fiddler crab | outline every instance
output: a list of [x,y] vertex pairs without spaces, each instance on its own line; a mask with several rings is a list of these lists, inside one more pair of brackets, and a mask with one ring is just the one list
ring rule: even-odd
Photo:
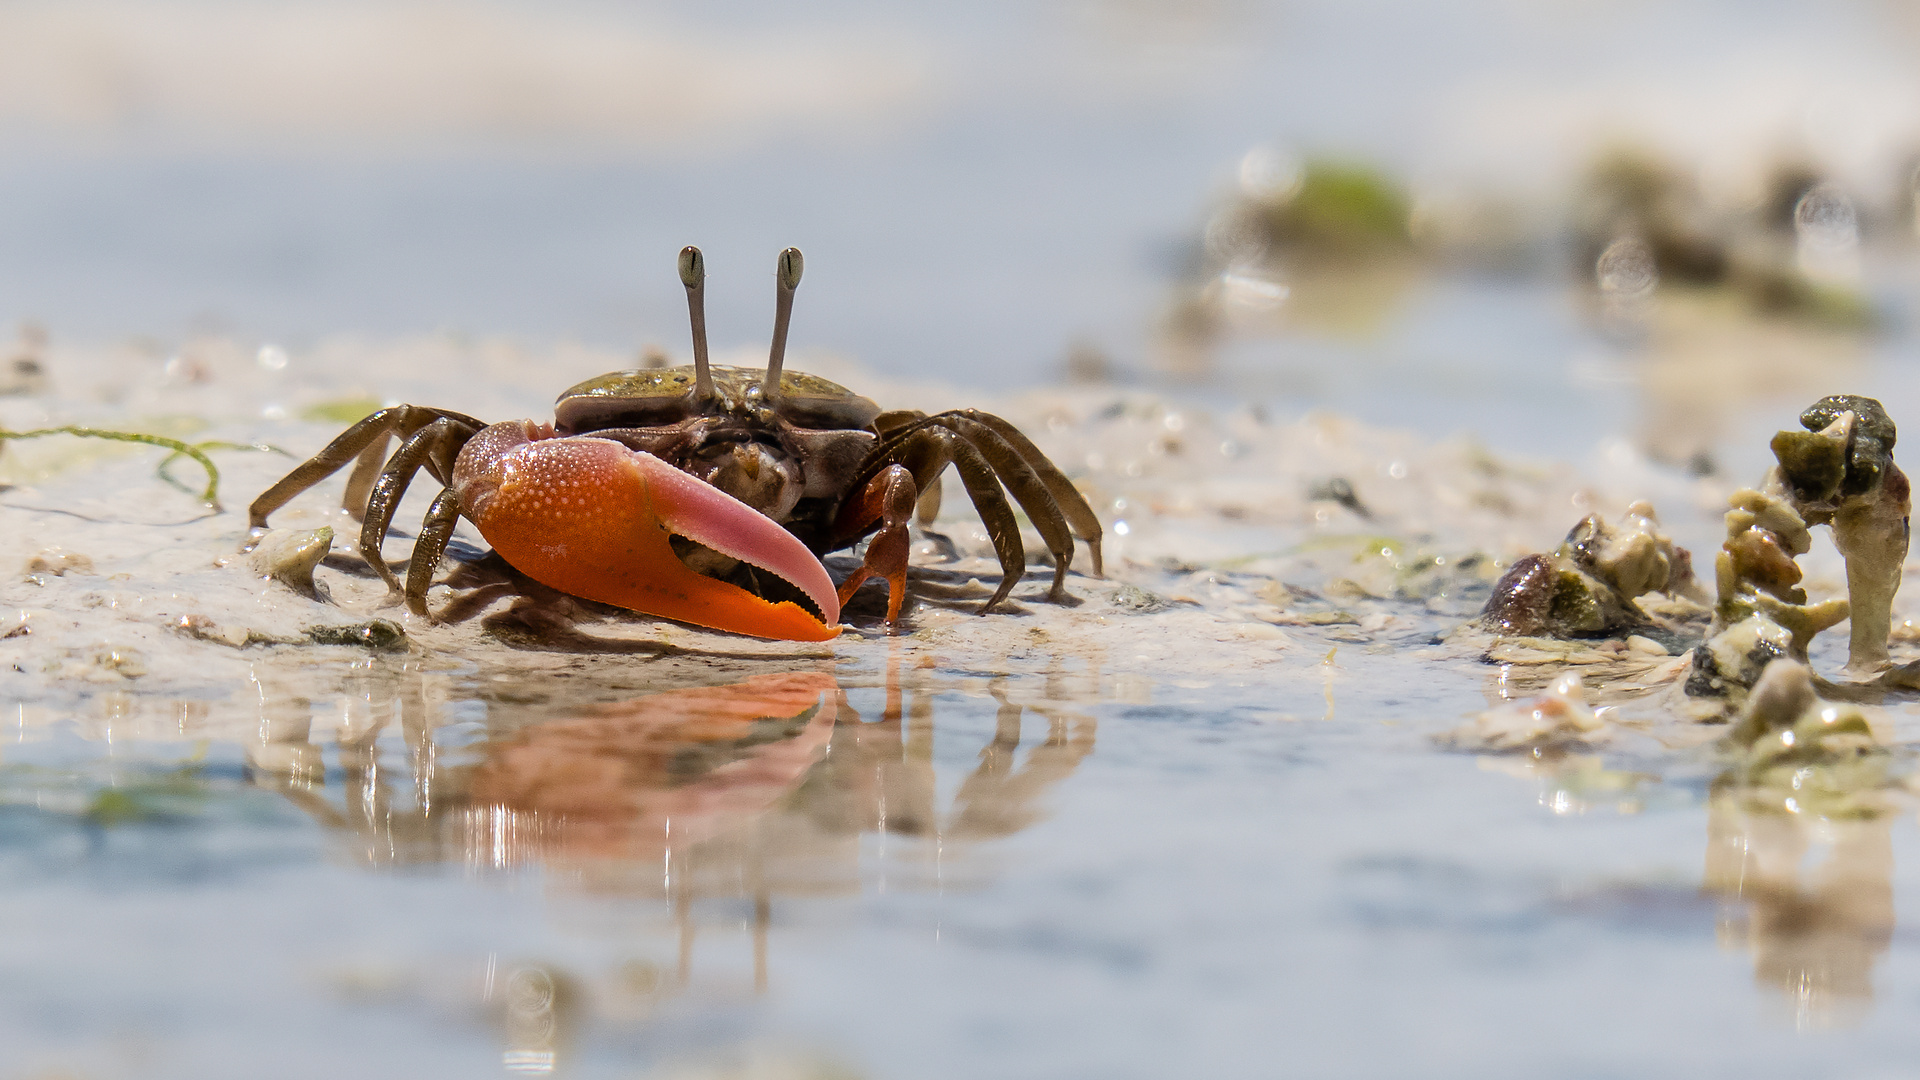
[[[953,464],[987,529],[1003,573],[997,589],[979,611],[984,614],[1007,597],[1024,572],[1025,555],[1009,492],[1045,541],[1054,565],[1051,599],[1061,601],[1077,538],[1088,543],[1095,575],[1101,574],[1101,524],[1073,483],[1009,422],[972,409],[943,412],[891,411],[824,378],[782,370],[793,298],[804,267],[800,251],[788,247],[778,259],[775,329],[766,371],[709,364],[703,298],[704,260],[698,248],[686,247],[678,259],[690,311],[694,365],[603,374],[559,395],[552,424],[520,419],[492,424],[449,410],[402,404],[374,411],[259,496],[250,506],[250,526],[259,535],[273,511],[353,461],[345,505],[363,520],[358,551],[417,616],[429,617],[427,591],[459,518],[466,516],[506,562],[535,581],[576,596],[700,626],[767,638],[825,641],[837,635],[840,608],[870,576],[888,583],[888,629],[896,628],[906,588],[909,522],[918,507],[924,522],[937,513],[940,476]],[[402,585],[382,555],[382,545],[408,484],[422,467],[443,486],[427,513]],[[863,563],[836,588],[818,557],[870,536]],[[732,575],[774,600],[710,575]],[[749,567],[768,571],[793,587],[757,578]]]

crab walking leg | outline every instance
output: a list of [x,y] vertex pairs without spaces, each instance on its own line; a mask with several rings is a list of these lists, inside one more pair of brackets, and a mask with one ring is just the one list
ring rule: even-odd
[[1103,577],[1102,531],[1098,518],[1077,488],[1017,427],[996,416],[971,408],[953,413],[984,425],[1000,436],[1035,473],[1056,500],[1059,510],[1071,526],[1073,534],[1089,545],[1094,577]]
[[[899,441],[931,425],[949,426],[980,446],[1004,477],[1010,474],[999,463],[1010,460],[1025,464],[1045,488],[1049,497],[1037,500],[1020,496],[1016,487],[1016,497],[1039,528],[1041,515],[1061,519],[1073,534],[1089,545],[1094,577],[1103,576],[1102,533],[1098,518],[1076,487],[1018,428],[997,416],[974,409],[949,410],[932,416],[911,409],[881,413],[873,422],[884,440],[873,456],[882,457]],[[984,438],[967,430],[972,425],[986,428],[991,434]],[[1034,507],[1048,503],[1054,504],[1037,515]],[[1060,590],[1057,584],[1052,599],[1060,600]],[[1049,540],[1050,546],[1058,556],[1060,550]],[[1066,547],[1070,561],[1071,543]]]
[[355,520],[364,522],[367,506],[374,486],[383,469],[390,440],[390,433],[382,431],[361,452],[356,460],[342,497],[342,506]]
[[351,426],[315,456],[297,467],[254,500],[249,510],[249,528],[259,530],[266,529],[268,516],[298,495],[326,478],[350,461],[354,461],[374,443],[395,432],[405,439],[437,419],[448,419],[469,433],[485,427],[483,422],[456,412],[405,405],[398,405],[379,410]]
[[906,589],[909,548],[907,525],[919,498],[912,473],[903,465],[893,463],[872,479],[841,514],[849,519],[866,523],[878,518],[884,523],[869,543],[864,563],[839,586],[838,598],[843,606],[869,577],[880,575],[889,585],[887,624],[897,624]]
[[431,618],[426,602],[427,592],[460,516],[461,505],[456,489],[449,487],[443,489],[430,506],[410,560],[405,585],[406,606],[417,616]]
[[[881,453],[897,457],[911,472],[918,487],[932,486],[949,463],[954,466],[992,542],[1004,576],[995,592],[977,611],[984,616],[1008,596],[1025,572],[1025,556],[1019,526],[991,464],[969,440],[941,425],[926,424],[894,437],[870,454],[867,470]],[[857,537],[877,517],[877,509],[862,521],[858,503],[849,503],[837,517],[835,536],[841,538]],[[1064,558],[1056,566],[1065,566]]]
[[[549,426],[520,421],[493,425],[474,437],[461,451],[453,476],[465,514],[508,563],[540,582],[573,595],[715,629],[763,637],[819,641],[835,638],[840,607],[826,570],[798,539],[760,512],[656,458],[609,440],[590,437],[553,437]],[[679,560],[668,542],[673,533],[781,576],[804,591],[825,614],[824,624],[794,602],[771,603],[732,585],[696,573]]]
[[382,549],[393,518],[416,472],[425,464],[442,478],[448,471],[433,462],[436,448],[470,434],[449,417],[441,417],[407,436],[378,477],[366,502],[358,548],[364,559],[387,583],[390,593],[399,593],[403,589],[383,557]]

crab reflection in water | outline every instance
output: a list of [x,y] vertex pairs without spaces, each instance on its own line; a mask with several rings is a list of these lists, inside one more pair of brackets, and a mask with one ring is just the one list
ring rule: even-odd
[[[1045,796],[1095,747],[1095,718],[1054,708],[1060,688],[1048,684],[1043,704],[1021,704],[1002,679],[987,683],[997,703],[994,732],[946,808],[937,799],[934,751],[936,676],[913,668],[903,677],[897,655],[886,670],[885,703],[877,720],[862,720],[835,675],[816,670],[758,674],[727,685],[670,689],[524,724],[455,754],[436,744],[428,717],[437,712],[433,676],[401,677],[388,700],[362,698],[338,737],[343,793],[327,794],[320,748],[307,741],[311,707],[302,699],[263,725],[264,741],[253,752],[254,776],[348,840],[355,859],[372,865],[456,863],[482,874],[537,868],[565,890],[663,903],[678,936],[677,972],[641,971],[627,989],[656,1002],[691,981],[697,908],[734,917],[750,905],[754,990],[767,989],[767,937],[775,897],[853,894],[875,879],[882,886],[952,880],[960,846],[1021,831],[1043,817]],[[565,1028],[561,1014],[583,996],[563,972],[522,968],[489,972],[486,995],[520,1054],[551,1054],[514,1032]],[[381,762],[376,741],[396,718],[405,738],[412,775],[399,779]],[[1045,716],[1048,734],[1018,758],[1028,709]]]

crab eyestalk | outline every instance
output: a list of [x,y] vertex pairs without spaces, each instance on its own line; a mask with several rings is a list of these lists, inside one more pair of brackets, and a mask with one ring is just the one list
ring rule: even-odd
[[703,403],[714,397],[714,386],[710,368],[704,304],[704,257],[697,247],[686,246],[679,255],[678,265],[679,273],[687,292],[696,372],[695,401]]
[[803,256],[797,248],[789,247],[781,252],[777,266],[776,318],[767,373],[762,390],[764,398],[770,403],[777,399],[780,386],[794,293],[803,273]]

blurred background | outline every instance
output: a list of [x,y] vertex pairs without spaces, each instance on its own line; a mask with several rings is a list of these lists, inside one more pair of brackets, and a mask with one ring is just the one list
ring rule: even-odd
[[1729,420],[1755,400],[1841,390],[1899,393],[1910,339],[1920,112],[1920,8],[1888,0],[1825,2],[1070,0],[954,5],[398,0],[8,0],[0,3],[0,323],[20,326],[20,344],[144,342],[161,364],[185,341],[213,336],[301,353],[336,335],[503,337],[683,356],[687,346],[673,254],[687,242],[707,249],[716,346],[757,349],[768,331],[774,253],[792,243],[809,256],[794,340],[887,376],[999,391],[1058,381],[1115,382],[1296,412],[1324,406],[1438,434],[1471,429],[1497,447],[1568,454],[1625,429],[1653,459],[1708,472]]

